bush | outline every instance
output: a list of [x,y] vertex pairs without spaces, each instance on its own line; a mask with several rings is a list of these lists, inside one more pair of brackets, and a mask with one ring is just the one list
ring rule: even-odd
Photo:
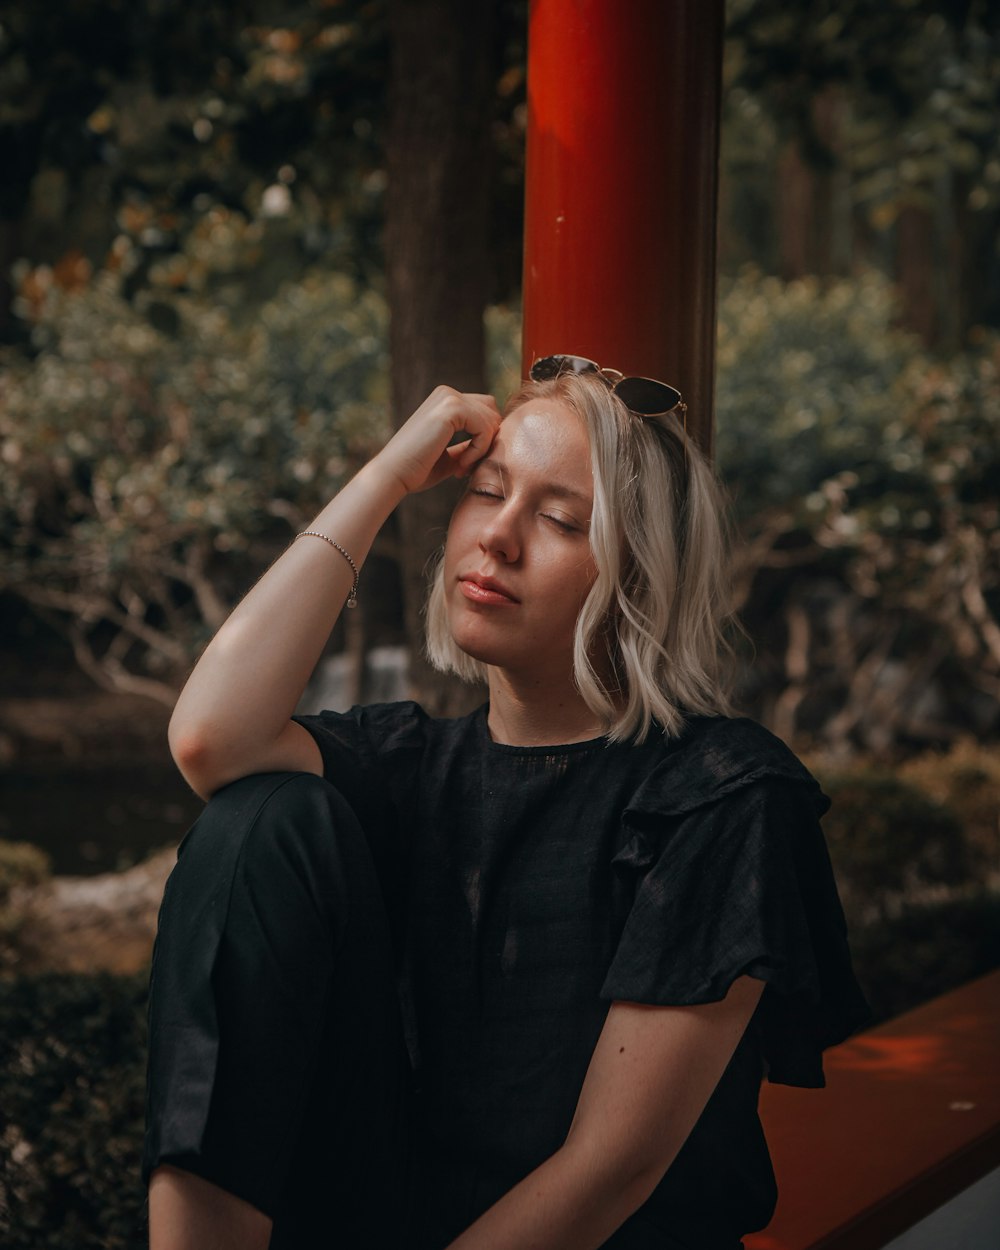
[[925,753],[889,772],[865,764],[833,771],[814,759],[809,764],[834,804],[823,823],[847,917],[855,967],[878,1020],[892,1017],[1000,966],[1000,896],[997,892],[997,811],[1000,800],[1000,756],[997,751],[965,740],[946,753]]
[[127,978],[55,976],[0,982],[0,1105],[4,1110],[0,1150],[4,1163],[0,1193],[0,1239],[6,1250],[140,1250],[146,1246],[145,1194],[139,1176],[144,1109],[146,1002],[148,975]]
[[248,584],[386,433],[385,306],[377,292],[360,290],[343,275],[316,272],[283,288],[248,325],[196,295],[174,294],[135,308],[121,296],[115,276],[104,272],[82,290],[67,293],[51,286],[37,314],[34,361],[8,353],[0,386],[0,520],[4,536],[1,587],[12,591],[67,634],[79,661],[100,683],[172,701],[179,679]]
[[17,959],[16,953],[22,932],[23,916],[21,909],[11,901],[11,893],[21,887],[32,888],[47,880],[51,873],[51,859],[44,851],[30,843],[0,840],[0,973],[8,969]]
[[21,886],[30,887],[39,885],[51,875],[51,859],[44,851],[29,842],[0,840],[0,908],[7,902],[13,889]]
[[868,997],[876,1022],[894,1017],[1000,966],[1000,896],[984,893],[970,898],[911,907],[895,918],[851,931],[851,946],[856,973]]
[[846,908],[857,921],[864,922],[898,912],[908,899],[925,887],[961,885],[976,881],[983,865],[954,812],[893,775],[860,768],[852,772],[822,777],[820,782],[834,805],[822,822]]
[[965,737],[946,752],[925,752],[902,763],[897,770],[898,776],[939,802],[947,805],[959,818],[966,836],[993,874],[1000,872],[1000,748],[986,746]]
[[947,742],[958,730],[990,733],[1000,727],[1000,620],[1000,353],[1000,340],[984,333],[975,349],[942,363],[894,328],[890,285],[876,276],[825,284],[809,279],[787,284],[749,272],[726,287],[720,304],[717,444],[720,473],[731,489],[746,542],[739,581],[743,615],[757,652],[745,657],[742,703],[786,738],[804,736],[827,747],[881,751]]

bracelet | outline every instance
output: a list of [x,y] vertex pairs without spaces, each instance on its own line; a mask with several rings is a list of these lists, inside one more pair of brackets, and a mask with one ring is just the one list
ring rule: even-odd
[[353,573],[353,583],[346,602],[349,609],[357,606],[357,593],[359,581],[359,569],[350,555],[337,541],[318,531],[309,530],[298,533],[293,541],[305,536],[310,536],[320,538],[338,551],[348,563]]

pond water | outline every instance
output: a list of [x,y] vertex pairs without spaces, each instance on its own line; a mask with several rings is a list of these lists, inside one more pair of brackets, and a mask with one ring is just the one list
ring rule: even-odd
[[201,800],[192,793],[169,760],[116,767],[75,767],[62,761],[35,765],[0,773],[0,839],[32,842],[50,854],[55,873],[92,874],[130,867],[157,849],[177,844],[203,806]]

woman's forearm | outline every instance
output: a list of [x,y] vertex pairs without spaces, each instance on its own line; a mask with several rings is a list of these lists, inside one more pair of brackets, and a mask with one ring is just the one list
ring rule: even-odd
[[490,1208],[449,1246],[447,1250],[597,1250],[648,1197],[660,1176],[618,1172],[604,1162],[592,1161],[567,1143]]
[[[170,723],[170,742],[176,761],[197,790],[209,792],[235,776],[267,766],[267,749],[283,733],[345,603],[354,579],[350,565],[335,548],[315,537],[293,542],[234,610],[200,658],[179,698]],[[326,534],[346,549],[360,568],[380,527],[406,492],[392,472],[386,472],[377,457],[362,469],[306,528]]]

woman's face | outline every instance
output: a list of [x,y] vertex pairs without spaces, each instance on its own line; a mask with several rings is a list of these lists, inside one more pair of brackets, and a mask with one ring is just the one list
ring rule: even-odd
[[505,417],[489,454],[473,470],[449,527],[444,564],[445,594],[450,630],[459,647],[482,662],[522,672],[535,671],[550,676],[561,669],[570,673],[575,621],[597,574],[588,536],[594,494],[589,442],[579,415],[559,400],[531,400]]

